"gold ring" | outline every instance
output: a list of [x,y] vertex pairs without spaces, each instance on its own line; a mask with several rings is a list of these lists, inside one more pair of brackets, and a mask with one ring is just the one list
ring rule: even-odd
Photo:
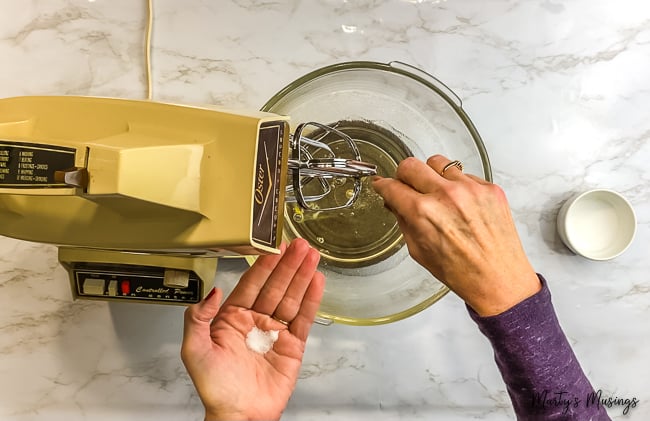
[[449,169],[453,167],[455,167],[459,169],[462,173],[463,167],[463,166],[461,162],[457,160],[453,160],[455,161],[452,161],[446,165],[445,165],[440,174],[442,176],[444,176],[444,173]]
[[286,326],[290,325],[288,324],[290,323],[286,321],[279,318],[274,315],[271,315],[271,318],[277,321]]

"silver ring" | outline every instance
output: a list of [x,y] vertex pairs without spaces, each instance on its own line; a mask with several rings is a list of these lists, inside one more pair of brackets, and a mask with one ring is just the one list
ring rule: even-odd
[[271,315],[271,317],[272,319],[277,321],[286,326],[290,325],[288,324],[290,323],[286,321],[279,318],[274,315]]
[[462,173],[463,167],[463,166],[461,162],[457,160],[453,160],[446,165],[444,167],[440,173],[440,175],[444,177],[444,173],[449,169],[453,167],[455,167],[459,169]]

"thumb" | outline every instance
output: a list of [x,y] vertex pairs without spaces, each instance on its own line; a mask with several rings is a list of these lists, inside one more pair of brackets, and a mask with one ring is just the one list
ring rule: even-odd
[[194,337],[203,338],[210,336],[210,327],[212,319],[216,316],[219,310],[221,301],[223,294],[222,290],[218,288],[213,288],[201,302],[191,305],[186,309],[184,319],[184,330],[183,339],[186,341]]

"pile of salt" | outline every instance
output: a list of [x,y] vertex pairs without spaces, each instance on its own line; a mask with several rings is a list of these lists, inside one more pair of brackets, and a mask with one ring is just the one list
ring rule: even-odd
[[279,330],[264,331],[254,326],[249,332],[246,337],[246,343],[248,348],[253,351],[262,354],[264,354],[269,351],[277,340],[279,336]]

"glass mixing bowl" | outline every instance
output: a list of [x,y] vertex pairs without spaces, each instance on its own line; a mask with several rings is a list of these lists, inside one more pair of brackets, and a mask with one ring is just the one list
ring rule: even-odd
[[[299,123],[314,121],[335,127],[351,136],[360,149],[362,160],[377,164],[379,174],[386,177],[393,176],[398,163],[409,155],[424,160],[438,153],[462,162],[466,173],[473,173],[491,182],[491,171],[487,153],[478,133],[462,107],[460,99],[447,87],[429,74],[403,63],[348,62],[330,66],[311,72],[290,84],[275,95],[263,106],[262,110],[291,117],[293,132]],[[355,325],[372,325],[392,322],[412,315],[428,307],[446,294],[449,289],[411,258],[393,215],[383,207],[383,200],[373,191],[369,180],[364,180],[360,197],[351,208],[335,211],[319,212],[303,211],[292,202],[285,206],[284,238],[288,240],[299,236],[307,239],[322,254],[319,269],[326,275],[326,288],[318,315],[322,320]],[[347,180],[334,180],[327,205],[344,203],[350,191]],[[334,141],[330,145],[338,155],[346,156],[345,143]],[[318,137],[319,133],[306,133],[310,137]]]

